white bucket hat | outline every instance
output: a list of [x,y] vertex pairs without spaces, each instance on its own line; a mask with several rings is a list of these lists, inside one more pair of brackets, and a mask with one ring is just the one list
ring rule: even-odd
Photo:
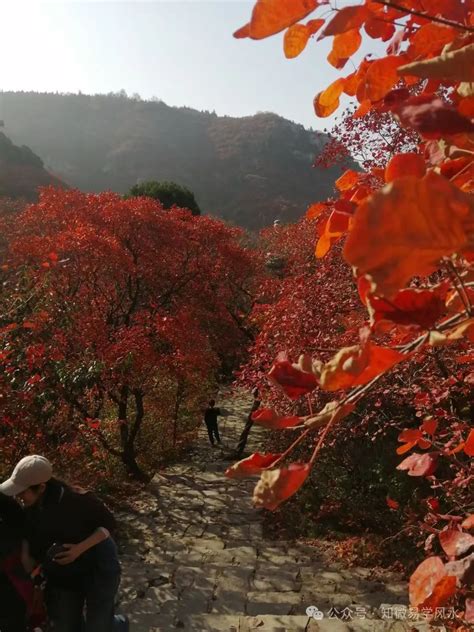
[[0,492],[7,496],[15,496],[23,492],[30,487],[36,485],[47,482],[52,478],[53,470],[51,463],[45,457],[37,455],[32,455],[22,458],[15,467],[10,478],[0,485]]

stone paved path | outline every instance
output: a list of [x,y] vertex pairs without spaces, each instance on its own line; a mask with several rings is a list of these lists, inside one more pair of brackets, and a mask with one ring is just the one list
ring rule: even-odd
[[[266,540],[262,532],[261,513],[251,507],[251,494],[255,481],[237,481],[224,478],[223,473],[230,462],[223,459],[227,448],[234,448],[250,405],[250,397],[240,395],[224,403],[231,414],[219,423],[225,449],[209,447],[203,427],[199,445],[184,463],[167,468],[163,475],[156,476],[146,493],[140,498],[137,513],[118,516],[129,536],[122,548],[123,574],[120,609],[130,617],[133,632],[171,632],[175,630],[198,632],[358,632],[402,632],[429,629],[425,624],[382,619],[381,605],[407,603],[406,584],[388,572],[381,582],[370,576],[370,571],[362,568],[345,569],[343,564],[331,564],[314,548],[297,543]],[[351,608],[353,619],[346,621],[327,618],[330,608]],[[258,450],[265,430],[253,427],[248,450]],[[326,615],[322,621],[306,616],[306,607],[315,605]]]

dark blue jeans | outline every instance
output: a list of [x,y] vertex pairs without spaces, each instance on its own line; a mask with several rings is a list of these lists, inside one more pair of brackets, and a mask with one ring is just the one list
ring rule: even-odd
[[128,624],[124,618],[119,616],[114,616],[114,609],[115,599],[120,583],[120,566],[118,560],[116,547],[113,539],[109,538],[95,547],[96,562],[94,570],[90,577],[85,578],[82,588],[75,590],[66,590],[56,586],[48,587],[47,592],[47,605],[52,631],[57,632],[127,632]]

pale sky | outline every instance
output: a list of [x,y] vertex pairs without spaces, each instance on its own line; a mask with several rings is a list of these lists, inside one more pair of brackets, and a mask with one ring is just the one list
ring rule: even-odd
[[[331,127],[331,119],[317,119],[312,108],[313,96],[341,74],[326,62],[331,39],[316,43],[313,38],[299,58],[288,61],[282,53],[282,33],[264,41],[237,40],[232,37],[232,32],[249,20],[253,2],[241,0],[136,1],[2,0],[0,15],[3,29],[0,41],[1,75],[0,88],[4,90],[23,90],[95,93],[126,90],[128,94],[139,93],[143,98],[158,97],[170,105],[191,107],[201,110],[214,110],[220,115],[242,116],[269,110],[309,127],[320,128]],[[353,67],[349,61],[343,74],[352,73]],[[327,6],[318,10],[328,12]]]

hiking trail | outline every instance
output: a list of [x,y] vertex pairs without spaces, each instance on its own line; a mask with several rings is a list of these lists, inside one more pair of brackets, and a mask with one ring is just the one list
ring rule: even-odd
[[[123,512],[117,516],[128,536],[121,546],[123,573],[119,611],[129,615],[132,632],[171,632],[178,629],[187,632],[388,632],[428,631],[428,623],[390,618],[389,605],[408,604],[406,583],[393,573],[384,572],[382,579],[374,578],[370,569],[344,567],[343,562],[329,561],[321,550],[298,542],[266,540],[262,531],[262,511],[252,508],[251,499],[256,479],[232,480],[223,476],[224,471],[232,462],[224,458],[236,445],[251,406],[251,396],[240,392],[217,402],[230,413],[219,424],[223,448],[210,448],[204,423],[199,433],[199,441],[183,462],[168,467],[153,479],[146,492],[140,495],[135,513]],[[266,429],[253,426],[245,454],[261,450]],[[307,615],[306,609],[314,605],[325,615],[321,621]],[[339,610],[339,618],[329,618],[331,608]]]

